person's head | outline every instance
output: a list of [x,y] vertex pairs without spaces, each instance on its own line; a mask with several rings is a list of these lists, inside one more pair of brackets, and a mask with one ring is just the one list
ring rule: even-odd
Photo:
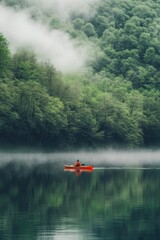
[[76,161],[79,162],[79,160]]

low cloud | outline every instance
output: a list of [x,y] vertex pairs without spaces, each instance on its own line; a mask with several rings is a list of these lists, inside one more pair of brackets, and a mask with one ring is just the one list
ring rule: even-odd
[[71,14],[73,13],[77,14],[81,14],[87,17],[91,16],[93,13],[93,7],[96,2],[98,2],[98,0],[27,0],[28,3],[30,3],[30,5],[36,4],[37,6],[41,5],[44,8],[51,8],[55,9],[57,14],[61,19],[65,20],[69,19]]
[[[75,40],[71,39],[69,35],[62,31],[58,30],[54,30],[50,31],[47,26],[36,22],[30,18],[29,14],[25,11],[16,11],[11,8],[5,6],[1,4],[0,7],[0,32],[2,32],[8,41],[12,51],[16,51],[17,49],[22,47],[26,47],[34,51],[40,59],[45,60],[49,60],[59,71],[66,72],[77,71],[83,68],[88,60],[87,47],[79,46]],[[60,3],[65,1],[52,0],[47,0],[46,3],[51,4],[51,2]],[[67,2],[71,4],[71,0],[65,0]],[[40,0],[36,0],[39,1],[44,1]]]

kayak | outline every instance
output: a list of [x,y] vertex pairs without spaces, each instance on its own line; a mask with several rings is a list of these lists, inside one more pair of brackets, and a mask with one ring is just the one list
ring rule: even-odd
[[93,170],[93,166],[87,166],[81,165],[83,166],[77,166],[77,167],[73,165],[64,165],[64,169],[66,169],[70,170],[68,169],[73,170],[87,170],[92,171]]
[[75,172],[77,176],[81,174],[83,172],[90,172],[90,173],[94,171],[94,167],[92,166],[86,166],[82,165],[77,167],[73,165],[64,165],[64,171],[73,172]]

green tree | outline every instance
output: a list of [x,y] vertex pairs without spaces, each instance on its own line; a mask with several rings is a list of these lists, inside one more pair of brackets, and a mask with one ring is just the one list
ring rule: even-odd
[[146,49],[148,50],[145,51],[144,59],[145,63],[149,64],[154,65],[156,58],[156,53],[154,47],[150,47]]
[[77,106],[76,107],[75,109],[68,109],[67,113],[68,121],[67,131],[67,135],[69,139],[69,142],[75,146],[96,146],[97,144],[102,142],[103,136],[103,132],[101,131],[99,131],[99,126],[97,122],[95,117],[94,117],[90,108],[85,104]]
[[[98,122],[100,126],[100,131],[104,131],[106,144],[115,143],[126,144],[126,143],[132,146],[139,145],[143,144],[143,135],[141,129],[141,124],[143,121],[143,101],[139,102],[139,104],[134,107],[131,108],[131,101],[130,99],[127,103],[128,98],[132,99],[130,93],[127,97],[126,102],[122,102],[118,100],[110,93],[102,93],[104,94],[100,94],[97,98],[96,109],[96,117]],[[141,100],[141,96],[140,94],[138,95]],[[123,91],[123,89],[121,89],[121,94]]]
[[0,137],[2,141],[4,136],[5,139],[5,137],[10,139],[12,138],[12,134],[14,134],[14,128],[19,118],[19,116],[15,109],[16,99],[16,92],[14,87],[13,84],[10,83],[8,84],[0,82]]
[[83,30],[87,35],[89,37],[95,36],[96,34],[93,24],[89,23],[86,23],[83,28]]
[[84,19],[80,18],[77,18],[73,20],[73,24],[75,29],[80,30],[82,30],[85,24],[85,23]]
[[151,38],[149,33],[142,33],[139,38],[138,48],[140,52],[141,59],[143,59],[143,57],[145,53],[145,52],[151,45]]
[[95,23],[94,24],[96,31],[98,35],[98,36],[102,36],[104,31],[108,28],[109,24],[108,19],[104,16],[98,15],[95,19]]
[[12,64],[12,70],[15,78],[21,80],[36,80],[39,78],[40,74],[40,68],[37,62],[36,57],[34,53],[24,49],[21,49],[13,55]]
[[4,77],[4,76],[7,71],[8,69],[9,71],[10,56],[10,52],[9,50],[7,41],[4,36],[0,33],[0,77]]
[[160,96],[159,91],[153,89],[153,90],[148,91],[144,91],[144,113],[146,116],[146,120],[143,125],[144,138],[145,144],[150,145],[151,145],[159,144],[160,134]]
[[153,18],[157,16],[156,11],[153,11],[155,10],[151,7],[146,5],[146,4],[139,2],[139,3],[133,10],[133,14],[138,17],[144,19]]
[[47,62],[41,64],[40,73],[41,73],[39,78],[39,82],[44,86],[45,86],[50,96],[60,96],[61,90],[63,86],[62,80],[61,80],[60,76],[55,68],[51,63]]
[[18,129],[18,133],[24,135],[22,136],[40,137],[42,141],[46,141],[52,138],[54,139],[59,134],[60,130],[66,126],[67,122],[66,116],[65,116],[63,103],[57,98],[49,96],[44,88],[40,84],[33,81],[29,81],[25,83],[21,81],[18,85],[18,96],[16,108],[18,113],[20,117]]
[[115,8],[113,8],[112,13],[113,11],[113,15],[115,19],[115,26],[116,28],[120,28],[124,27],[125,23],[125,22],[128,18],[128,17],[123,11],[123,10],[117,7]]

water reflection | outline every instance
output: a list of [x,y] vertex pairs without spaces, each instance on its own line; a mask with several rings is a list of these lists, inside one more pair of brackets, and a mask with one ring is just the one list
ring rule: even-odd
[[48,239],[60,240],[67,239],[104,240],[109,239],[113,240],[120,239],[126,240],[139,239],[158,239],[160,231],[160,171],[157,166],[151,169],[136,168],[136,169],[118,168],[98,169],[98,162],[96,163],[97,167],[92,173],[84,172],[78,177],[73,173],[63,171],[63,165],[66,159],[59,163],[51,161],[52,158],[45,157],[45,161],[37,161],[37,155],[33,164],[23,160],[6,161],[6,164],[1,164],[0,171],[0,239],[34,239]]

